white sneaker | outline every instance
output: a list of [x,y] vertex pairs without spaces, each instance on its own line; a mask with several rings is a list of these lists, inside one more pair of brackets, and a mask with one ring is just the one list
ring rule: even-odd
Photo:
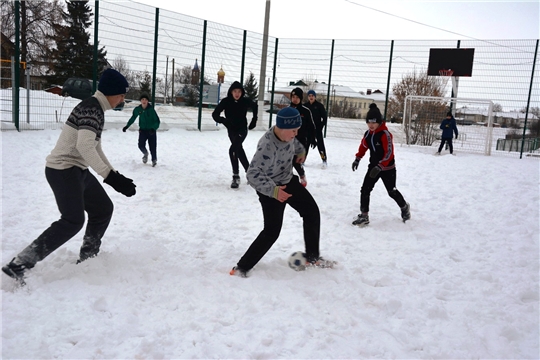
[[326,169],[327,167],[327,162],[325,161],[324,160],[321,166],[321,169]]

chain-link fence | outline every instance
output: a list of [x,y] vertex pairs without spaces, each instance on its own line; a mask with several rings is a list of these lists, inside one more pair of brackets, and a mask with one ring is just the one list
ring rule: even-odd
[[[154,80],[152,89],[157,111],[167,125],[192,127],[202,130],[215,126],[211,118],[211,110],[224,95],[230,83],[236,80],[245,83],[251,72],[264,88],[259,88],[259,99],[265,98],[264,126],[269,126],[273,116],[270,110],[288,105],[288,95],[293,86],[317,89],[317,98],[329,109],[328,136],[352,137],[359,138],[365,129],[363,119],[370,103],[376,102],[390,122],[391,114],[386,114],[388,100],[392,95],[392,88],[408,74],[427,71],[430,48],[475,48],[472,77],[458,78],[457,97],[490,100],[496,105],[495,118],[513,116],[519,126],[528,128],[538,120],[540,102],[538,40],[431,40],[427,41],[401,40],[278,39],[270,36],[268,40],[267,63],[264,79],[260,79],[261,57],[263,46],[263,35],[134,2],[95,1],[91,6],[95,16],[94,23],[88,31],[93,35],[96,25],[98,45],[105,47],[109,63],[116,67],[120,64],[132,83],[126,107],[112,117],[112,124],[126,122],[138,100],[137,90],[144,72],[150,74]],[[61,110],[46,91],[32,91],[26,101],[21,90],[19,105],[19,129],[52,128],[60,127],[69,109],[70,105],[63,101]],[[12,93],[2,81],[1,105],[2,130],[13,128]],[[200,110],[196,113],[185,108],[190,86],[200,90],[195,107]],[[223,85],[218,83],[219,71],[225,72]],[[197,71],[197,83],[192,84],[190,77]],[[6,65],[2,61],[2,75]],[[446,96],[451,96],[449,87]]]

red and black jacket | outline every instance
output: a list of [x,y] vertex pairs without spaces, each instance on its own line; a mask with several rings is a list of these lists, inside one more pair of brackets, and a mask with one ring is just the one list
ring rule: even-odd
[[364,136],[360,144],[356,157],[359,159],[363,157],[369,148],[370,154],[370,167],[379,166],[383,171],[395,168],[394,156],[393,137],[386,126],[384,121],[376,130],[372,131],[369,130],[365,132]]

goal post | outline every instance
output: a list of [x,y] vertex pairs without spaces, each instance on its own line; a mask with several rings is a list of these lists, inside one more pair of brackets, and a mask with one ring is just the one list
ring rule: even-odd
[[440,124],[450,110],[457,122],[459,136],[454,142],[454,148],[459,151],[491,155],[493,143],[493,104],[492,100],[464,98],[409,95],[405,98],[403,114],[403,128],[407,145],[415,145],[435,148],[439,146],[441,133]]

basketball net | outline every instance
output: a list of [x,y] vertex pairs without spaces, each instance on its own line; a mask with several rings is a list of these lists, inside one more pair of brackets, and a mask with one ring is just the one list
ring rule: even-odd
[[[449,79],[453,77],[453,75],[454,71],[450,69],[441,69],[443,70],[439,70],[439,74],[441,78],[442,76],[442,86],[443,86],[445,90]],[[454,81],[453,80],[452,85],[455,93],[454,85]]]

